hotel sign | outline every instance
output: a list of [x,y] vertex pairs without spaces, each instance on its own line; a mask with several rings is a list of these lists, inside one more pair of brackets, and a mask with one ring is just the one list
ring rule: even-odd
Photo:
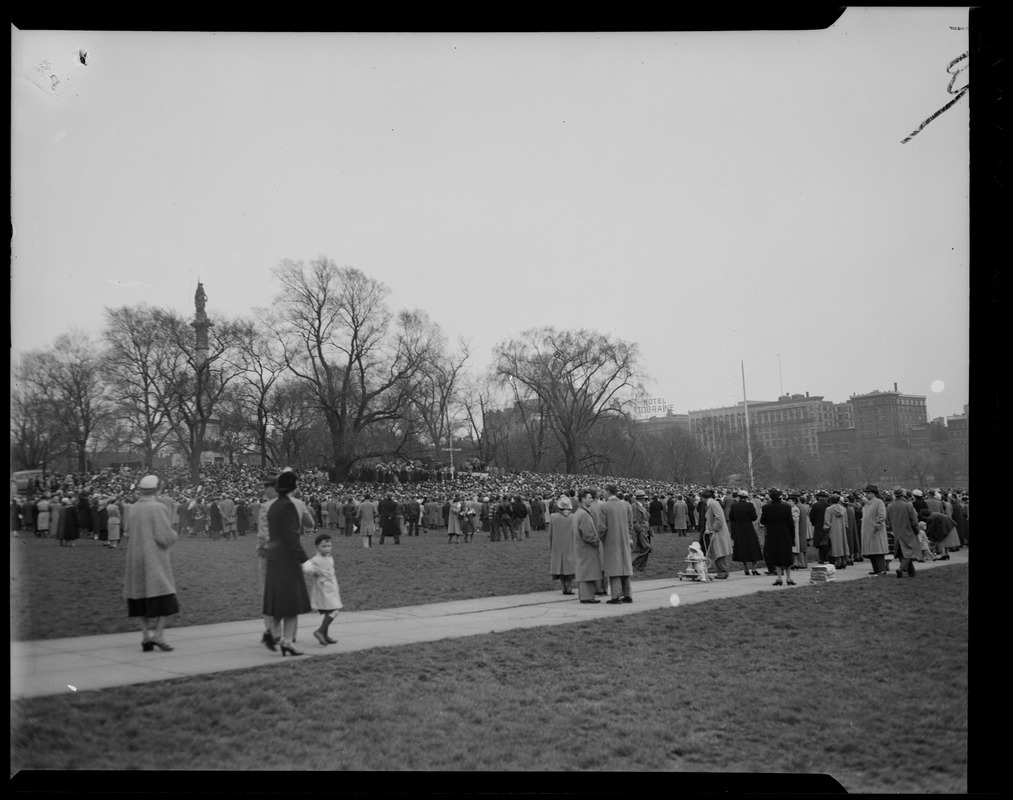
[[633,411],[634,415],[648,417],[653,416],[664,415],[670,412],[674,412],[674,405],[666,403],[665,398],[647,398],[649,399],[639,401],[634,404]]

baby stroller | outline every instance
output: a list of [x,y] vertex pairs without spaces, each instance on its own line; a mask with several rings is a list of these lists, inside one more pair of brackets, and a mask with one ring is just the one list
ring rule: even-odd
[[697,542],[691,543],[689,552],[685,561],[685,569],[677,574],[681,582],[684,578],[696,581],[705,582],[713,580],[708,574],[708,570],[713,563],[709,555],[711,548],[709,542],[707,553],[702,553]]

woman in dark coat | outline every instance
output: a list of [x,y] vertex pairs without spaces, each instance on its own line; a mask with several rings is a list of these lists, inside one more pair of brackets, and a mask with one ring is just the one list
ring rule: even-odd
[[770,502],[762,507],[759,522],[766,530],[766,556],[768,568],[773,567],[778,572],[774,586],[782,586],[782,572],[788,585],[796,585],[791,578],[791,569],[794,559],[793,548],[795,540],[795,528],[790,504],[782,502],[782,493],[776,489],[769,489]]
[[308,560],[300,542],[302,527],[299,511],[288,495],[296,488],[297,478],[293,471],[284,471],[279,474],[276,489],[278,497],[271,505],[267,517],[269,536],[267,548],[263,606],[263,615],[272,618],[271,632],[274,641],[264,643],[272,650],[279,639],[282,655],[303,655],[292,646],[297,632],[298,615],[311,612],[311,605],[301,565]]
[[224,520],[221,510],[217,501],[212,501],[209,508],[209,531],[213,540],[219,539],[224,529]]
[[[76,506],[76,515],[77,529],[85,531],[86,535],[90,535],[93,528],[93,521],[91,507],[88,496],[86,492],[82,492],[79,497]],[[77,539],[79,534],[72,537]]]
[[106,505],[102,503],[95,517],[97,520],[97,526],[98,540],[104,542],[108,542],[108,514],[106,510]]
[[236,505],[236,522],[237,532],[239,536],[244,536],[250,530],[250,511],[249,507],[244,499],[240,498]]
[[740,493],[739,500],[732,504],[729,511],[729,523],[730,531],[733,542],[733,560],[743,564],[746,575],[761,575],[755,568],[756,563],[764,559],[754,524],[757,519],[757,512],[755,506],[749,501],[747,493]]

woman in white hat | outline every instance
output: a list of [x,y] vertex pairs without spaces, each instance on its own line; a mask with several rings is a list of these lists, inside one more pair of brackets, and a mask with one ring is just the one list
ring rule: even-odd
[[175,649],[164,641],[163,633],[166,617],[176,614],[179,608],[168,549],[178,541],[178,535],[171,523],[168,510],[157,498],[159,479],[153,475],[147,475],[136,485],[140,496],[131,508],[129,517],[130,533],[128,539],[124,588],[124,597],[127,601],[129,616],[139,618],[142,631],[142,651],[149,652],[155,649],[170,651]]

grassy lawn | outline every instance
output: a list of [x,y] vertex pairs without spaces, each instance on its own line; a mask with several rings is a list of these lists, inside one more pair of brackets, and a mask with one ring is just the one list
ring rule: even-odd
[[[660,771],[686,772],[829,773],[851,792],[967,792],[967,566],[954,566],[920,574],[916,581],[879,579],[728,599],[598,621],[360,652],[343,656],[87,693],[33,699],[12,704],[11,769],[177,770]],[[346,608],[369,608],[552,588],[544,538],[525,542],[435,547],[440,539],[364,552],[358,542],[339,543],[339,577]],[[242,616],[257,597],[244,584],[256,582],[251,545],[185,540],[174,553],[185,624],[206,613]],[[36,557],[45,548],[24,546],[25,560],[56,578],[67,573],[50,565],[59,557],[89,579],[63,577],[73,627],[88,627],[86,607],[112,606],[99,629],[122,617],[122,601],[103,584],[119,576],[116,553],[84,546],[51,557]],[[679,568],[686,541],[666,536],[657,545],[648,577],[662,577]],[[185,572],[209,566],[214,585],[201,589]],[[247,571],[233,581],[217,575],[225,563]],[[21,575],[32,596],[37,578]],[[93,603],[83,587],[105,592]]]
[[[334,554],[344,611],[370,610],[490,596],[502,596],[558,589],[558,584],[549,577],[548,533],[543,530],[520,542],[493,542],[479,533],[471,544],[448,544],[446,534],[434,533],[364,550],[360,537],[335,537]],[[55,638],[137,630],[137,622],[128,618],[122,594],[125,550],[111,550],[94,541],[79,541],[75,548],[59,547],[55,540],[28,537],[23,545],[11,540],[11,569],[12,638],[22,640]],[[181,612],[170,619],[169,626],[204,624],[255,618],[261,613],[261,594],[253,535],[231,541],[184,537],[170,550]],[[644,578],[672,577],[683,568],[690,537],[657,536]],[[303,536],[303,544],[309,556],[313,551],[312,536]]]

